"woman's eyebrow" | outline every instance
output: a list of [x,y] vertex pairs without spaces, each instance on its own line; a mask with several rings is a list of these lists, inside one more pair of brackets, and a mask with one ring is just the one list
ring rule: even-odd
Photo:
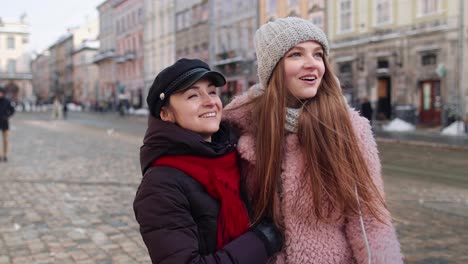
[[[186,90],[195,89],[200,89],[201,87],[197,85],[193,85],[191,86]],[[210,82],[208,85],[208,87],[215,86],[213,82]]]

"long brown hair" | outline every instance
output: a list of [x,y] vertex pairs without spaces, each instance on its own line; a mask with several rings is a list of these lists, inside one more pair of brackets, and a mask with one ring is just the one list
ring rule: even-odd
[[[302,110],[298,124],[298,137],[305,163],[303,174],[308,178],[312,191],[314,213],[318,220],[326,222],[331,221],[331,210],[339,210],[341,216],[348,214],[359,214],[359,206],[355,191],[357,187],[361,205],[366,207],[370,213],[380,221],[384,222],[386,211],[385,201],[374,183],[365,160],[361,151],[349,117],[349,113],[340,88],[336,80],[326,57],[324,56],[325,72],[315,97],[302,102]],[[287,101],[292,96],[284,85],[284,57],[275,68],[264,94],[253,99],[250,103],[255,127],[256,147],[256,165],[254,173],[256,181],[253,192],[253,224],[257,223],[266,216],[274,218],[273,209],[278,201],[274,197],[278,189],[278,182],[282,171],[281,166],[285,134],[285,112]],[[331,202],[331,206],[322,206],[323,196]]]

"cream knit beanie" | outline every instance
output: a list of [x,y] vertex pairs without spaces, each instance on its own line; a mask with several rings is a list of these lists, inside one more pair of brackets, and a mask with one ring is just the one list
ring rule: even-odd
[[274,20],[263,25],[255,32],[254,43],[257,57],[258,71],[258,77],[263,88],[266,88],[272,73],[277,64],[287,51],[299,43],[310,40],[316,41],[322,45],[325,55],[328,55],[329,49],[328,41],[324,32],[310,21],[295,17],[288,17]]

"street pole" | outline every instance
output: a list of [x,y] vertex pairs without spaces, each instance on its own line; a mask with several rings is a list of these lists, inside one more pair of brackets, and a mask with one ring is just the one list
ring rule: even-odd
[[215,40],[216,42],[215,34],[217,33],[215,27],[214,18],[215,20],[215,1],[217,0],[208,0],[209,10],[209,43],[208,47],[209,49],[209,63],[208,63],[212,69],[215,69],[214,65],[215,61],[215,47],[216,45]]
[[[459,108],[461,121],[463,121],[465,114],[465,93],[464,80],[463,82],[464,76],[464,21],[464,0],[459,0],[459,29],[458,27],[459,32],[459,36],[458,47],[459,51],[458,55],[459,81],[459,95],[460,104]],[[459,131],[465,131],[463,126],[463,130],[462,130],[459,127]],[[464,125],[462,122],[458,124]]]

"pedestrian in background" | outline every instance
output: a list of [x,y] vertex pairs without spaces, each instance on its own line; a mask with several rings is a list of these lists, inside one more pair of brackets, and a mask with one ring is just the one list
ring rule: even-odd
[[14,114],[15,110],[10,101],[10,100],[5,97],[6,91],[3,87],[0,87],[0,129],[2,133],[3,156],[0,156],[0,161],[8,162],[8,147],[9,127],[9,118]]
[[285,235],[284,249],[276,257],[276,263],[300,264],[305,263],[353,263],[394,264],[403,263],[400,248],[384,199],[384,191],[377,148],[368,122],[355,111],[346,105],[340,88],[328,61],[329,43],[324,32],[308,20],[290,17],[276,20],[263,25],[257,31],[254,38],[260,83],[255,85],[246,93],[236,98],[226,107],[224,118],[240,130],[238,150],[247,174],[245,179],[249,200],[252,206],[251,215],[255,224],[265,217],[272,217]]
[[63,111],[63,118],[66,119],[67,119],[68,110],[68,106],[66,101],[64,98]]
[[52,119],[62,119],[62,106],[57,96],[55,96],[54,99],[53,104],[52,115]]
[[153,263],[266,263],[267,257],[279,250],[282,244],[281,235],[272,223],[262,219],[257,226],[250,228],[247,212],[240,197],[240,179],[236,149],[236,139],[228,127],[221,122],[222,104],[216,87],[223,86],[226,81],[220,73],[211,71],[208,65],[200,60],[180,59],[176,63],[159,73],[149,90],[147,101],[150,112],[146,134],[140,152],[140,159],[143,177],[134,201],[135,216],[140,226],[140,232],[147,247]]
[[360,111],[362,116],[369,120],[369,121],[372,127],[372,122],[373,110],[368,98],[369,97],[363,97],[361,100],[361,104]]

